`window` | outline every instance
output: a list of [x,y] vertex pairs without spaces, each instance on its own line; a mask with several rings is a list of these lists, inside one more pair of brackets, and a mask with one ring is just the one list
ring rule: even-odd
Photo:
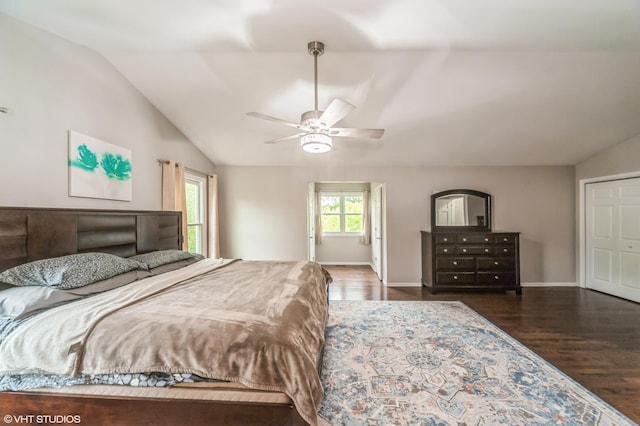
[[206,247],[206,239],[205,235],[206,229],[206,200],[205,196],[206,192],[206,178],[189,172],[185,172],[185,188],[187,219],[187,231],[188,251],[205,255]]
[[358,192],[356,193],[321,193],[321,221],[323,233],[332,234],[361,234],[363,229],[363,193]]

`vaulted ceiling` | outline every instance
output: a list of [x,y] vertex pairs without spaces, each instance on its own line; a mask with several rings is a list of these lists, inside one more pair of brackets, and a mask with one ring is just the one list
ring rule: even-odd
[[[237,0],[0,0],[0,12],[99,52],[217,165],[312,165],[323,164],[361,166],[474,165],[573,165],[608,147],[640,135],[640,0]],[[296,129],[245,115],[252,110],[298,123],[303,112],[313,109],[313,59],[307,52],[308,41],[323,41],[327,51],[318,58],[319,110],[324,108],[335,98],[342,98],[358,108],[339,123],[340,127],[385,128],[385,134],[381,140],[337,139],[331,152],[324,154],[303,153],[296,140],[269,145],[262,142],[295,133]]]

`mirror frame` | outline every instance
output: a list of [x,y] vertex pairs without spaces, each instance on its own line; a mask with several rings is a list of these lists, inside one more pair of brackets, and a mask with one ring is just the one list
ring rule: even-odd
[[[454,232],[471,231],[479,231],[490,232],[492,220],[491,213],[491,195],[483,192],[469,189],[453,189],[431,194],[431,223],[432,231],[450,231]],[[471,195],[485,199],[485,225],[481,226],[450,226],[436,225],[436,200],[441,197],[454,194]]]

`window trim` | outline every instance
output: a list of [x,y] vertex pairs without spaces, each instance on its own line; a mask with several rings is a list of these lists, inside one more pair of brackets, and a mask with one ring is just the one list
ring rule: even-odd
[[200,238],[200,249],[199,254],[207,255],[207,179],[205,176],[185,170],[185,192],[187,183],[196,183],[198,186],[198,194],[199,208],[198,217],[199,221],[195,222],[189,223],[187,213],[187,234],[190,226],[199,226],[200,230],[199,234]]
[[[320,191],[320,199],[321,201],[323,196],[336,196],[340,198],[340,213],[331,213],[325,215],[340,215],[340,232],[335,232],[322,230],[322,234],[325,236],[348,237],[354,237],[363,235],[364,229],[357,231],[345,231],[346,223],[345,218],[349,215],[358,215],[358,214],[345,212],[345,197],[352,196],[358,196],[362,197],[363,209],[364,210],[364,200],[365,193],[362,191],[355,190],[353,191]],[[322,212],[322,206],[319,206],[320,218],[324,215]],[[364,212],[363,210],[359,215],[364,219]]]

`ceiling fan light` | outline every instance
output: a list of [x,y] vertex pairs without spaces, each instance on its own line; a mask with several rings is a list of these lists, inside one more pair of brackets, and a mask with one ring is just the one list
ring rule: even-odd
[[325,134],[321,133],[310,133],[303,135],[300,139],[300,144],[303,150],[307,152],[314,153],[322,153],[327,152],[331,149],[332,145],[332,141],[331,137]]

